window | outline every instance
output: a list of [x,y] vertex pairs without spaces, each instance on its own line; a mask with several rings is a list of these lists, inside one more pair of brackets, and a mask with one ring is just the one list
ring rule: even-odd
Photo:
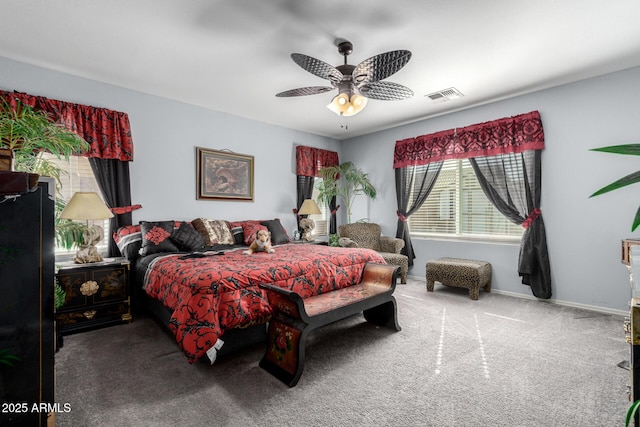
[[[477,238],[515,240],[519,240],[524,231],[522,227],[510,221],[498,211],[486,197],[479,184],[469,161],[465,159],[444,161],[441,171],[431,192],[420,209],[408,218],[409,231],[414,235],[433,236],[453,236]],[[411,201],[416,200],[412,194]]]
[[[95,192],[102,198],[103,198],[88,159],[84,157],[76,156],[71,156],[68,161],[57,159],[54,155],[46,153],[40,153],[43,157],[59,166],[67,172],[60,176],[60,187],[56,189],[56,197],[68,202],[76,191]],[[101,226],[104,231],[103,240],[96,246],[99,252],[106,253],[108,249],[109,233],[109,219],[105,220],[89,221],[89,225],[95,224]],[[77,247],[70,250],[61,247],[56,247],[56,255],[75,254]]]
[[[321,214],[310,215],[309,218],[313,220],[315,224],[315,227],[311,235],[318,236],[328,236],[329,232],[330,216],[330,211],[328,205],[323,203],[317,203],[320,210]],[[314,181],[314,186],[313,193],[311,198],[317,202],[318,198],[318,183],[322,182],[322,178],[316,177]]]

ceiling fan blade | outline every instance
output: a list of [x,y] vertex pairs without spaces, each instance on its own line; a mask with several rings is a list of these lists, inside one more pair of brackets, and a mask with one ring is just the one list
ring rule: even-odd
[[357,65],[352,73],[352,79],[356,85],[361,85],[382,80],[394,74],[407,64],[411,57],[411,52],[407,50],[396,50],[383,53],[372,57],[363,61]]
[[303,54],[294,53],[290,55],[294,62],[307,71],[319,77],[330,81],[335,85],[342,81],[343,75],[337,68],[325,62]]
[[327,92],[334,89],[334,87],[320,86],[313,86],[311,87],[306,87],[298,88],[281,92],[275,95],[278,97],[289,97],[300,96],[313,95]]
[[368,83],[362,86],[359,89],[362,95],[368,98],[378,100],[400,100],[412,97],[414,94],[412,90],[406,87],[397,83],[382,81]]

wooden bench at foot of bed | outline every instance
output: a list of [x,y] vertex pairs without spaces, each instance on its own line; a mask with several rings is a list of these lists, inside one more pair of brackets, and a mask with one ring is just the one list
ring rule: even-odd
[[396,302],[393,294],[400,268],[398,266],[370,263],[366,263],[360,283],[352,286],[305,298],[296,293],[271,285],[265,284],[259,285],[267,291],[270,303],[274,308],[274,314],[269,322],[267,347],[264,355],[260,362],[261,367],[292,388],[296,385],[303,371],[305,358],[305,342],[310,331],[361,312],[368,322],[397,331],[401,330],[397,320]]

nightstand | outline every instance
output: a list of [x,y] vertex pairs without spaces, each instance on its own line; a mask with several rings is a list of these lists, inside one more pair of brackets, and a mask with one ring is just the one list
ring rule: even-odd
[[130,294],[130,263],[124,258],[109,258],[102,262],[83,264],[69,263],[56,263],[57,270],[56,281],[62,288],[66,294],[64,304],[55,312],[56,327],[58,335],[65,335],[101,326],[123,323],[132,321]]
[[328,245],[328,242],[323,240],[306,241],[298,240],[293,240],[288,243],[297,244],[307,244],[324,245]]

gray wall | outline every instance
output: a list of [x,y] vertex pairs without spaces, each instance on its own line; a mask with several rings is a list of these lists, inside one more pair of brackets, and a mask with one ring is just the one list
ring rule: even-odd
[[[0,88],[127,112],[130,116],[136,156],[131,166],[133,203],[141,203],[144,208],[134,213],[134,221],[173,219],[187,220],[200,216],[232,220],[280,217],[289,231],[295,226],[291,210],[295,202],[294,145],[301,144],[339,151],[342,161],[351,160],[370,174],[380,191],[376,201],[356,200],[354,219],[365,218],[381,224],[386,235],[395,235],[396,207],[392,155],[396,140],[537,110],[541,112],[546,138],[546,148],[543,155],[543,179],[542,210],[546,225],[551,261],[553,298],[562,303],[622,312],[628,309],[629,281],[626,267],[620,263],[620,239],[639,235],[630,231],[631,221],[640,201],[637,186],[592,199],[587,198],[596,189],[638,168],[638,159],[592,152],[587,149],[605,145],[640,141],[640,67],[455,113],[346,141],[338,141],[249,120],[5,59],[0,57]],[[195,196],[195,146],[230,150],[255,156],[256,174],[255,202],[196,201]],[[454,256],[486,259],[492,263],[494,270],[493,290],[530,297],[530,289],[521,284],[516,269],[519,246],[415,238],[414,242],[417,258],[410,275],[424,277],[426,260],[443,256]]]
[[[341,149],[340,141],[304,133],[190,105],[13,61],[0,57],[0,89],[21,91],[36,95],[128,112],[134,144],[134,161],[130,164],[132,202],[142,204],[143,208],[134,212],[134,223],[143,220],[190,220],[199,216],[211,218],[234,220],[280,218],[289,233],[295,228],[295,218],[292,212],[296,202],[295,145],[307,145],[337,151]],[[235,152],[255,156],[255,181],[254,202],[196,200],[196,163],[195,146],[219,150],[227,149]]]
[[[595,307],[615,312],[627,310],[630,291],[627,269],[620,261],[620,243],[623,238],[638,237],[638,232],[630,232],[632,219],[640,203],[640,186],[634,186],[591,199],[589,195],[601,187],[640,168],[638,158],[591,152],[589,148],[640,141],[640,67],[623,71],[458,112],[345,141],[343,145],[343,160],[351,160],[371,175],[380,189],[380,196],[374,201],[357,200],[353,218],[369,217],[370,221],[382,223],[384,235],[396,235],[396,200],[392,160],[394,145],[397,140],[538,110],[543,120],[546,145],[542,158],[543,177],[541,207],[546,227],[551,265],[553,298],[559,302]],[[493,289],[504,292],[531,296],[530,289],[521,283],[516,271],[519,247],[515,245],[493,244],[414,238],[413,243],[417,257],[409,275],[424,278],[426,260],[446,256],[455,256],[482,259],[492,262],[494,272]]]

